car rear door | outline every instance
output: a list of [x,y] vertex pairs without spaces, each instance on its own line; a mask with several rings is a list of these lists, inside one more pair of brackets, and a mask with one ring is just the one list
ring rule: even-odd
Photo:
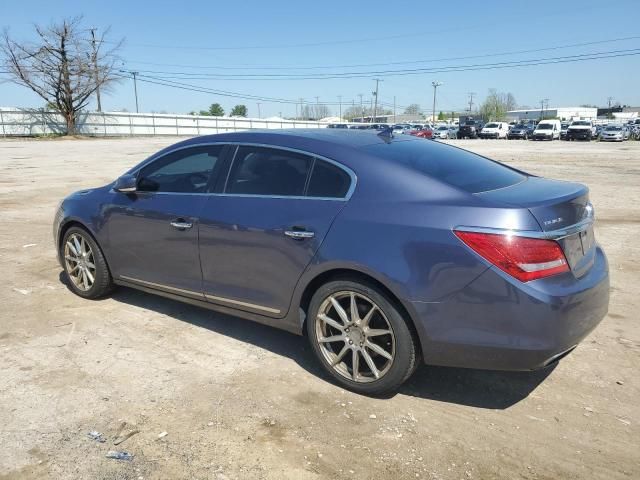
[[343,207],[355,185],[355,177],[352,172],[330,161],[292,150],[260,146],[240,145],[236,149],[226,182],[219,193],[209,196],[200,216],[200,252],[205,299],[213,303],[273,317],[283,317],[287,312],[295,285],[322,242],[336,216]]
[[200,212],[205,204],[210,186],[217,178],[224,149],[223,145],[210,145],[185,148],[170,152],[142,168],[137,174],[137,191],[133,193],[116,193],[111,204],[105,206],[105,221],[108,234],[110,267],[115,278],[124,281],[183,295],[202,298],[202,280],[198,249],[198,225]]

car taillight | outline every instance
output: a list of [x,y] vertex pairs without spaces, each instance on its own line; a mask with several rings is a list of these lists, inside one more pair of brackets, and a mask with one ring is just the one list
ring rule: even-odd
[[473,250],[492,264],[521,281],[525,282],[546,277],[568,271],[569,267],[564,254],[559,244],[553,240],[529,238],[506,234],[496,234],[460,231],[454,231],[457,237]]

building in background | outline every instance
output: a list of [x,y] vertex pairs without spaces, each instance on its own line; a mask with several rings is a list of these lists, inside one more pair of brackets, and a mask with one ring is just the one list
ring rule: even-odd
[[507,112],[507,117],[509,121],[529,120],[539,120],[542,118],[557,118],[564,121],[568,121],[576,119],[596,119],[598,115],[598,109],[594,107],[550,107],[543,110],[539,109],[513,110]]

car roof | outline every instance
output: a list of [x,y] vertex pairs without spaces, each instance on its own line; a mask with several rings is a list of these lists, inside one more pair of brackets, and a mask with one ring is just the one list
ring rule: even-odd
[[316,128],[318,129],[295,129],[261,130],[242,131],[200,136],[181,142],[181,146],[195,145],[219,142],[263,144],[303,150],[322,155],[333,147],[339,147],[358,150],[369,145],[393,142],[414,140],[409,136],[393,137],[379,135],[380,131],[376,130],[342,129]]

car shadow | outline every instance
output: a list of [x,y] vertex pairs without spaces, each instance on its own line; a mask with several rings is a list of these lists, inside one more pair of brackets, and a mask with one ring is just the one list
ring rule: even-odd
[[[488,409],[506,409],[527,397],[551,372],[556,366],[533,372],[502,372],[421,365],[411,378],[396,392],[379,397],[389,399],[399,394],[443,402]],[[281,356],[291,358],[302,368],[313,375],[335,384],[333,380],[320,366],[305,338],[288,332],[250,321],[128,288],[120,287],[110,296],[113,300],[126,304],[151,310],[240,341],[246,342]]]

